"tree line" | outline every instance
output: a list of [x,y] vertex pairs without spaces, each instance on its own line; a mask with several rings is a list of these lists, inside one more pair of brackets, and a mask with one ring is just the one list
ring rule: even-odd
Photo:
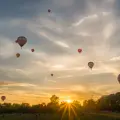
[[90,112],[98,112],[103,111],[116,112],[120,112],[120,92],[116,92],[118,93],[103,96],[101,97],[97,100],[96,101],[92,99],[86,100],[82,103],[84,104],[82,106],[79,101],[75,100],[71,103],[70,104],[66,102],[62,101],[64,102],[59,103],[59,97],[55,96],[57,95],[52,95],[51,99],[50,97],[50,102],[46,104],[47,103],[43,103],[35,105],[30,105],[27,103],[18,104],[16,103],[10,104],[12,103],[6,103],[0,104],[0,113],[29,113],[33,114],[36,113],[49,114],[56,113],[61,114],[65,111],[67,114],[71,108],[71,111],[75,112],[76,114]]

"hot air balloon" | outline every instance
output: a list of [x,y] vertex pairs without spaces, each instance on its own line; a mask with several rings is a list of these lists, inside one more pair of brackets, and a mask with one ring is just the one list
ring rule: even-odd
[[78,52],[81,53],[82,51],[82,49],[78,49]]
[[94,65],[94,63],[92,62],[88,62],[89,69],[90,67],[92,69]]
[[5,96],[1,96],[1,100],[3,101],[7,98]]
[[23,36],[19,36],[16,41],[16,43],[18,43],[19,44],[21,48],[27,43],[27,38]]
[[32,49],[30,50],[33,52],[36,50]]
[[17,43],[18,43],[18,40],[14,41]]
[[16,55],[17,58],[21,56],[20,55],[18,52]]
[[120,84],[120,73],[117,78],[117,79]]
[[48,10],[49,14],[51,11],[49,8]]
[[53,74],[50,75],[53,76]]

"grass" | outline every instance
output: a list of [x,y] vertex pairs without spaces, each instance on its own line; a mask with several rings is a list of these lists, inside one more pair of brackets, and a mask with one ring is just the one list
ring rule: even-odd
[[[4,114],[4,116],[2,115],[0,115],[0,120],[61,120],[61,118],[61,116],[55,115],[45,114],[47,115],[41,114]],[[113,116],[109,116],[112,114],[111,112],[110,115],[104,113],[104,115],[100,113],[101,114],[88,114],[80,115],[76,118],[71,117],[71,118],[70,120],[115,120],[120,120],[120,114],[118,115],[117,113],[116,115],[113,113]],[[70,119],[67,118],[69,117],[65,116],[64,117],[62,120],[68,120]]]

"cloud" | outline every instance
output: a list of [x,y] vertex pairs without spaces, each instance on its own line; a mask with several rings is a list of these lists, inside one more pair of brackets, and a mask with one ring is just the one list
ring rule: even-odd
[[72,25],[76,27],[77,26],[78,26],[84,22],[86,21],[84,20],[88,20],[92,19],[93,20],[97,18],[98,16],[95,14],[93,14],[93,15],[85,17],[80,20],[76,23],[75,23]]
[[74,2],[74,0],[63,0],[61,1],[57,0],[53,0],[54,4],[55,4],[61,7],[68,7],[72,6],[72,5]]
[[103,33],[105,37],[105,39],[107,39],[111,36],[114,31],[114,24],[111,23],[107,25],[106,26],[103,32]]
[[[33,2],[32,0],[28,1],[30,0],[20,1],[13,0],[12,2],[11,2],[7,0],[6,0],[2,2],[0,6],[0,11],[4,11],[2,12],[0,12],[1,17],[2,19],[7,18],[11,19],[16,17],[17,18],[25,18],[23,19],[27,18],[27,19],[32,17],[36,17],[37,16],[39,12],[36,11],[42,10],[41,7],[40,8],[38,4],[44,4],[44,6],[46,2],[42,1],[44,0],[38,1],[38,0]],[[24,5],[23,3],[24,1]],[[7,6],[7,10],[6,8]]]
[[15,47],[14,43],[13,43],[7,38],[1,37],[1,39],[0,37],[1,41],[0,44],[1,42],[0,49],[0,57],[5,58],[7,58],[12,57],[15,53]]
[[109,60],[113,61],[119,61],[120,60],[120,56],[116,57],[114,57]]
[[56,42],[55,43],[63,47],[68,48],[70,47],[66,44],[60,41],[58,41]]
[[[81,99],[90,98],[93,93],[97,97],[103,94],[107,94],[118,91],[118,83],[116,78],[119,73],[120,68],[119,65],[120,64],[119,57],[119,39],[120,25],[118,13],[119,11],[119,6],[116,4],[120,1],[104,0],[66,0],[62,1],[58,0],[46,1],[31,1],[25,0],[23,6],[23,1],[18,2],[14,1],[10,2],[6,0],[0,4],[0,9],[2,13],[0,12],[1,19],[0,22],[0,83],[1,90],[0,93],[4,93],[8,95],[10,101],[22,101],[22,96],[25,97],[24,101],[33,103],[32,101],[40,102],[39,99],[42,101],[48,101],[50,96],[54,94],[60,95],[61,99],[65,99],[68,95],[74,99]],[[17,38],[17,37],[22,35],[26,36],[28,41],[21,51],[19,45],[14,42]],[[96,64],[91,72],[88,67],[88,61],[92,61]],[[22,55],[17,59],[15,55],[18,52]],[[82,48],[82,53],[78,53],[78,48]],[[51,9],[52,13],[48,14],[47,9]],[[19,100],[14,96],[19,93]],[[35,52],[31,52],[31,48],[35,48]],[[55,74],[51,77],[51,73]]]

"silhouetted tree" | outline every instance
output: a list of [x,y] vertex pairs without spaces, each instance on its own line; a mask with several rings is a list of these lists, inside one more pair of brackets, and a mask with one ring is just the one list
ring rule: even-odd
[[59,97],[55,96],[57,95],[52,95],[52,97],[50,99],[51,103],[54,104],[59,104]]
[[[50,102],[48,104],[42,103],[37,105],[33,105],[31,106],[27,103],[18,104],[14,103],[15,104],[7,103],[0,104],[0,114],[5,113],[31,113],[36,114],[34,113],[44,114],[48,114],[59,113],[59,115],[61,115],[66,107],[66,105],[68,109],[69,108],[71,107],[77,114],[82,113],[89,112],[106,111],[111,112],[109,111],[116,112],[120,112],[120,92],[119,92],[115,94],[105,95],[107,96],[102,96],[97,100],[96,101],[92,99],[86,100],[83,102],[83,106],[81,106],[80,102],[76,100],[69,104],[65,102],[61,102],[59,105],[59,97],[55,96],[57,95],[52,95],[50,98]],[[69,111],[66,111],[66,113],[67,115]]]
[[50,103],[47,104],[47,109],[48,107],[49,112],[54,113],[54,112],[58,112],[59,106],[59,97],[55,96],[57,95],[52,95],[52,97],[50,99]]

